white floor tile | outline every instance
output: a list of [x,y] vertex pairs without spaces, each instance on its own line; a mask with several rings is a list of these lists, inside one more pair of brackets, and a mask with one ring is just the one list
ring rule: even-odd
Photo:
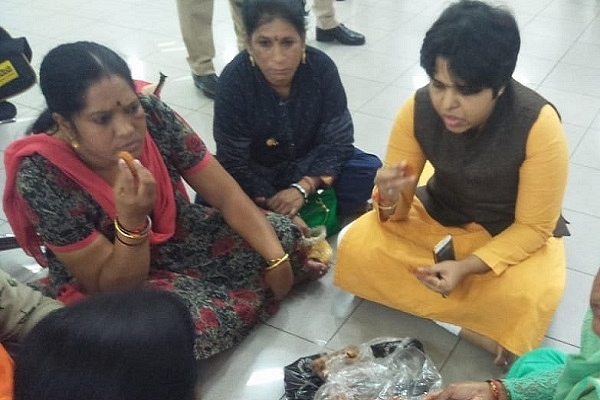
[[[600,232],[600,215],[595,215],[585,214],[572,210],[566,209],[562,211],[566,219],[570,222],[569,227],[572,236],[564,238],[567,262],[567,266],[570,270],[577,271],[593,276],[596,274],[599,266],[598,260],[600,260],[600,246],[598,246],[598,232]],[[600,209],[596,211],[600,213]]]
[[[571,161],[577,164],[588,166],[593,168],[600,169],[600,157],[597,156],[600,154],[600,129],[589,129],[582,138],[577,148],[571,158]],[[600,212],[600,205],[599,210]]]
[[600,170],[576,164],[572,164],[570,168],[565,199],[563,204],[565,209],[575,210],[582,213],[595,216],[600,216],[599,202],[597,200],[597,196],[598,192],[597,187],[593,182],[600,182]]
[[[589,296],[594,276],[596,271],[591,275],[572,270],[567,270],[567,280],[564,295],[546,335],[549,338],[576,346],[580,346],[580,331],[581,323],[586,311],[589,307]],[[571,324],[565,323],[566,320],[575,321]]]
[[310,343],[296,336],[287,334],[269,326],[263,325],[252,332],[239,346],[232,350],[215,356],[199,363],[200,383],[200,394],[203,400],[243,399],[248,400],[277,400],[284,394],[283,367],[302,357],[319,353],[324,349],[320,346]]
[[542,87],[546,87],[563,91],[568,92],[591,96],[598,98],[600,91],[600,70],[592,65],[582,66],[563,63],[559,63],[553,71],[549,75],[543,83]]
[[549,101],[553,103],[558,110],[561,116],[563,122],[584,127],[588,127],[600,110],[600,97],[593,95],[589,95],[578,92],[576,90],[560,89],[553,88],[547,85],[545,81],[539,88],[539,93],[545,97]]

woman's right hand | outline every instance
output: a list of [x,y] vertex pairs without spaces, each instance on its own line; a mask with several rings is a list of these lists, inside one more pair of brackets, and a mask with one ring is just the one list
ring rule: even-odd
[[147,216],[152,212],[156,198],[156,183],[152,173],[139,162],[139,160],[134,160],[133,165],[135,169],[135,177],[123,159],[119,159],[118,164],[118,170],[113,189],[115,204],[118,217],[120,222],[126,227],[134,227],[144,225]]
[[388,204],[397,203],[400,193],[414,184],[416,177],[409,167],[405,160],[400,163],[392,165],[385,165],[378,170],[375,177],[374,182],[378,189],[380,201]]
[[283,215],[287,215],[291,217],[295,216],[296,214],[304,204],[304,197],[297,189],[291,188],[287,188],[280,191],[265,201],[266,206],[272,211]]
[[266,271],[265,276],[265,280],[267,285],[273,292],[276,300],[282,300],[292,288],[294,278],[291,265],[289,261],[286,261],[274,269]]
[[491,390],[489,384],[486,382],[461,382],[459,383],[452,383],[450,384],[442,390],[437,392],[431,393],[424,397],[423,400],[494,400],[494,395]]

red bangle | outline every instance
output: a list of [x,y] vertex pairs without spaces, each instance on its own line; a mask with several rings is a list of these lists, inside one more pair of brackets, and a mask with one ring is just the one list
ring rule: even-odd
[[152,221],[150,217],[146,215],[146,224],[142,227],[137,228],[130,230],[125,228],[119,223],[118,218],[115,218],[114,225],[116,232],[129,239],[133,239],[135,240],[144,238],[148,235],[152,228]]

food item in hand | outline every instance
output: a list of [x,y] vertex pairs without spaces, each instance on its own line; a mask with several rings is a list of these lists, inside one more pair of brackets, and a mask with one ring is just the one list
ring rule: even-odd
[[129,152],[125,151],[121,151],[118,153],[118,157],[124,160],[126,163],[131,172],[134,177],[137,177],[137,171],[134,164],[134,158]]

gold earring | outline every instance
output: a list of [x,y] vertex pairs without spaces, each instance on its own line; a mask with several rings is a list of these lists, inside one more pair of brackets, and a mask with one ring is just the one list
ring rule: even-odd
[[249,54],[249,59],[252,66],[253,67],[255,67],[256,66],[255,61],[252,55],[253,54]]
[[306,64],[306,50],[304,47],[302,54],[302,58],[301,60],[302,64]]
[[70,143],[71,147],[75,150],[78,150],[79,146],[80,146],[77,140],[73,138],[71,138]]

